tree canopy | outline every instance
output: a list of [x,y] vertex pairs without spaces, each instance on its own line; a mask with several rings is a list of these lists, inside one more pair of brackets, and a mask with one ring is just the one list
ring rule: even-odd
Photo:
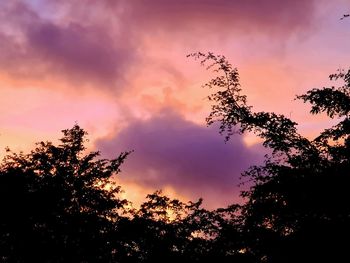
[[222,133],[227,141],[235,133],[253,132],[262,139],[264,146],[272,150],[261,166],[253,166],[242,175],[251,181],[251,186],[241,194],[246,202],[210,211],[202,207],[202,200],[185,202],[167,197],[160,191],[149,194],[139,208],[132,207],[129,201],[121,198],[117,175],[130,152],[122,152],[114,159],[101,159],[98,152],[88,153],[84,145],[87,133],[77,125],[64,131],[59,146],[49,142],[39,142],[29,154],[15,153],[9,150],[0,165],[0,261],[5,262],[208,262],[332,262],[349,260],[346,241],[350,233],[349,177],[350,161],[350,71],[341,70],[330,76],[330,80],[341,80],[343,85],[311,90],[295,98],[311,104],[311,114],[325,113],[329,118],[339,120],[335,126],[326,129],[312,140],[299,133],[297,123],[283,115],[271,112],[255,112],[241,89],[238,70],[229,63],[225,57],[211,53],[195,53],[190,55],[198,60],[209,69],[213,69],[218,75],[206,84],[214,93],[208,97],[213,106],[207,120],[208,125],[218,122]]
[[201,64],[213,69],[220,75],[204,85],[217,91],[208,97],[212,104],[212,110],[206,121],[209,125],[219,121],[221,133],[225,133],[228,140],[234,132],[244,133],[249,130],[261,137],[265,146],[273,150],[272,155],[266,158],[264,165],[251,167],[244,175],[253,181],[252,187],[247,191],[242,192],[242,196],[247,197],[247,202],[241,207],[242,223],[248,243],[246,249],[255,256],[257,261],[270,262],[303,262],[307,260],[317,261],[349,259],[344,241],[350,235],[350,212],[349,208],[350,192],[346,190],[350,182],[350,71],[341,70],[335,74],[330,75],[330,80],[342,80],[343,85],[313,89],[295,98],[311,104],[310,114],[326,113],[330,118],[337,118],[339,123],[327,129],[314,139],[309,139],[298,133],[297,123],[282,115],[268,112],[254,112],[253,107],[248,105],[246,96],[241,94],[238,71],[224,57],[211,54],[196,53],[189,55],[201,60]]
[[99,153],[95,152],[84,154],[84,145],[86,132],[76,124],[72,129],[64,130],[60,145],[56,146],[49,142],[41,142],[28,154],[17,154],[9,151],[0,166],[0,205],[2,213],[0,219],[0,233],[1,237],[0,250],[1,261],[6,262],[108,262],[111,246],[111,234],[115,227],[113,223],[118,217],[118,209],[122,209],[126,202],[116,197],[120,190],[112,178],[116,174],[129,152],[121,153],[116,159],[110,160],[101,159],[95,160]]

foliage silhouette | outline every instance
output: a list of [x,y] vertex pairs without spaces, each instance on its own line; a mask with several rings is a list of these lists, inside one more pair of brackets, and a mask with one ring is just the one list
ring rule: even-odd
[[343,70],[331,75],[330,79],[344,82],[342,86],[313,89],[296,98],[311,104],[311,114],[324,113],[333,119],[337,119],[338,123],[322,132],[313,140],[304,137],[297,131],[297,123],[282,115],[268,112],[254,112],[252,106],[248,105],[247,97],[241,93],[238,70],[229,63],[225,57],[212,54],[196,53],[189,55],[201,60],[202,64],[215,71],[219,75],[204,85],[217,91],[208,97],[212,104],[212,110],[207,119],[208,126],[219,121],[220,131],[228,141],[234,133],[253,132],[263,139],[263,144],[272,150],[262,166],[253,166],[242,175],[252,181],[250,189],[242,192],[245,202],[241,205],[236,204],[210,211],[202,208],[202,200],[187,203],[167,197],[160,190],[148,195],[144,203],[138,208],[131,207],[129,202],[118,197],[121,189],[116,183],[115,177],[130,152],[122,152],[115,160],[99,159],[99,152],[85,153],[86,132],[77,125],[64,131],[58,147],[50,142],[40,142],[29,154],[8,152],[0,166],[0,261],[5,262],[204,262],[210,261],[248,263],[259,262],[326,262],[349,261],[346,239],[350,236],[350,194],[348,190],[350,171],[350,72]]
[[[128,249],[128,253],[124,254],[120,254],[119,262],[205,262],[209,260],[220,260],[220,262],[228,262],[234,259],[238,262],[249,262],[236,260],[248,258],[239,252],[242,247],[240,233],[238,223],[236,216],[237,207],[236,205],[223,209],[218,209],[213,211],[209,211],[201,207],[202,199],[195,202],[184,203],[176,199],[172,199],[162,194],[161,190],[147,196],[147,200],[142,204],[140,208],[132,211],[130,217],[124,217],[119,224],[117,237],[121,240]],[[231,254],[226,254],[229,250]]]
[[[64,130],[60,145],[56,146],[50,142],[41,142],[28,154],[8,152],[0,166],[0,206],[2,213],[0,220],[0,257],[2,262],[161,262],[168,261],[201,262],[207,259],[218,259],[222,261],[243,256],[236,251],[242,249],[236,216],[237,206],[210,211],[201,207],[202,201],[184,203],[176,199],[171,199],[158,191],[147,196],[147,200],[138,209],[130,208],[130,203],[126,200],[117,197],[121,187],[116,185],[114,176],[118,173],[121,165],[130,152],[123,152],[115,160],[98,159],[99,152],[85,153],[86,132],[76,124],[72,129]],[[229,250],[233,252],[228,257],[224,254]]]
[[2,262],[108,262],[112,261],[111,246],[111,236],[115,227],[114,221],[118,219],[118,210],[124,207],[126,201],[116,197],[120,189],[111,178],[118,172],[120,166],[129,153],[125,152],[120,154],[117,158],[112,160],[96,159],[100,153],[96,152],[84,154],[84,145],[86,132],[76,125],[71,129],[62,131],[64,135],[59,146],[55,146],[50,142],[40,142],[35,149],[28,154],[16,154],[9,151],[0,167],[0,205],[2,213],[0,220],[1,235],[0,256]]
[[296,98],[311,103],[311,114],[325,113],[331,118],[338,117],[339,123],[324,131],[312,141],[298,133],[297,124],[285,116],[267,112],[254,112],[252,107],[247,105],[247,97],[241,94],[238,71],[222,56],[217,56],[212,53],[196,53],[188,55],[200,60],[202,64],[220,74],[204,86],[218,90],[208,97],[212,104],[212,110],[207,119],[208,126],[218,121],[220,125],[220,132],[226,134],[227,141],[234,132],[242,133],[252,131],[264,140],[263,145],[273,150],[272,155],[267,157],[264,165],[251,167],[245,174],[253,183],[250,189],[241,194],[247,201],[241,208],[243,235],[246,252],[252,255],[256,262],[326,262],[350,259],[344,242],[350,234],[350,193],[347,189],[350,182],[350,70],[330,75],[331,80],[342,80],[344,84],[339,87],[327,87],[311,90]]

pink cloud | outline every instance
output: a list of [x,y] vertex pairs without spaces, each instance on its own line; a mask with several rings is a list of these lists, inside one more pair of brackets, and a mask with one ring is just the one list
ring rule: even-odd
[[298,1],[290,0],[285,1],[275,0],[239,0],[235,1],[225,0],[201,0],[203,1],[189,0],[166,1],[160,0],[138,0],[134,1],[124,1],[125,5],[130,13],[128,14],[131,21],[135,21],[139,25],[147,25],[159,30],[168,31],[171,35],[172,31],[190,31],[211,32],[208,37],[216,31],[225,32],[229,32],[238,31],[246,34],[250,32],[277,33],[280,35],[288,35],[292,32],[300,30],[307,30],[311,24],[313,16],[315,11],[316,1],[310,0],[302,0]]
[[[218,35],[226,35],[230,32],[239,32],[244,35],[260,32],[264,34],[276,33],[283,36],[287,36],[298,30],[307,30],[312,22],[316,2],[310,1],[248,0],[244,1],[210,0],[198,1],[190,0],[168,1],[153,0],[149,1],[138,0],[134,1],[110,1],[106,0],[97,2],[89,0],[75,1],[43,1],[37,0],[35,4],[24,1],[16,1],[1,4],[0,20],[5,26],[0,28],[0,39],[2,44],[0,48],[0,70],[21,78],[53,78],[53,81],[66,81],[75,89],[86,85],[93,86],[106,90],[115,90],[126,86],[127,79],[131,77],[128,73],[129,68],[135,68],[142,58],[147,57],[148,49],[144,45],[146,37],[160,41],[164,41],[163,47],[170,43],[184,40],[196,36],[196,42]],[[156,34],[160,31],[170,36],[165,39],[157,40]],[[186,39],[181,36],[176,36],[176,32],[186,32]],[[206,34],[198,36],[198,31]],[[188,51],[184,51],[184,57]]]

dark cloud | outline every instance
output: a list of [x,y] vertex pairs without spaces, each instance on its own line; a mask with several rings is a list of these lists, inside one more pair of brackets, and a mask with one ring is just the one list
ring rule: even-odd
[[279,0],[267,0],[263,1],[259,0],[203,0],[199,1],[195,0],[180,0],[174,1],[152,0],[136,0],[134,1],[125,1],[126,5],[130,13],[130,17],[142,25],[150,25],[155,28],[162,30],[202,31],[211,30],[211,34],[215,34],[215,30],[223,32],[227,32],[242,31],[246,33],[252,32],[275,33],[287,35],[294,31],[308,28],[313,18],[315,11],[315,0],[287,0],[283,1]]
[[120,151],[132,149],[136,151],[128,159],[123,169],[122,179],[129,180],[150,188],[159,189],[169,186],[179,193],[194,198],[204,197],[208,206],[223,205],[238,200],[239,192],[238,186],[240,174],[252,164],[256,164],[262,160],[264,150],[260,147],[249,148],[243,143],[241,135],[235,136],[226,144],[215,128],[203,127],[187,121],[171,111],[165,111],[157,116],[145,121],[134,122],[113,138],[98,141],[95,147],[110,158]]
[[72,74],[71,77],[82,79],[92,79],[102,82],[111,83],[122,76],[123,68],[127,62],[131,57],[126,47],[118,47],[111,45],[114,41],[109,37],[107,33],[94,28],[84,27],[78,24],[70,24],[65,27],[61,27],[48,23],[36,27],[27,32],[28,40],[30,47],[36,51],[38,55],[40,55],[44,61],[52,61],[53,71],[56,69],[66,74]]
[[135,52],[127,36],[120,36],[116,38],[109,26],[89,23],[81,19],[81,23],[74,21],[55,21],[43,18],[28,6],[23,3],[17,1],[3,7],[0,17],[0,21],[7,24],[7,29],[0,30],[0,37],[3,43],[0,47],[0,62],[1,70],[24,77],[37,77],[41,75],[44,78],[50,76],[63,78],[78,85],[89,84],[98,84],[102,87],[112,88],[122,80],[127,66],[133,62]]

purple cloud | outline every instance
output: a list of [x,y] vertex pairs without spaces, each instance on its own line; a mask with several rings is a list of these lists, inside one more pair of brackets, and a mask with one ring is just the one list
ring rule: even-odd
[[215,128],[203,127],[185,120],[180,116],[171,111],[163,111],[162,113],[146,121],[135,121],[113,138],[97,141],[96,146],[104,155],[111,157],[121,151],[134,149],[134,151],[127,161],[120,176],[124,179],[132,181],[149,188],[159,189],[169,186],[175,189],[180,194],[193,198],[203,197],[206,204],[210,206],[224,205],[238,200],[240,190],[237,186],[241,181],[239,180],[240,174],[250,166],[261,162],[265,151],[262,147],[248,147],[244,144],[240,135],[235,136],[226,144]]
[[86,23],[82,18],[79,22],[71,21],[66,23],[63,21],[43,18],[26,4],[16,1],[11,4],[5,5],[0,15],[0,21],[8,25],[6,29],[0,30],[0,38],[4,44],[0,46],[0,64],[1,70],[24,77],[36,77],[40,76],[44,78],[51,76],[62,78],[80,86],[84,84],[97,84],[101,87],[113,88],[124,81],[123,76],[129,64],[133,62],[136,53],[127,35],[116,38],[113,31],[108,25],[102,26],[97,23]]

